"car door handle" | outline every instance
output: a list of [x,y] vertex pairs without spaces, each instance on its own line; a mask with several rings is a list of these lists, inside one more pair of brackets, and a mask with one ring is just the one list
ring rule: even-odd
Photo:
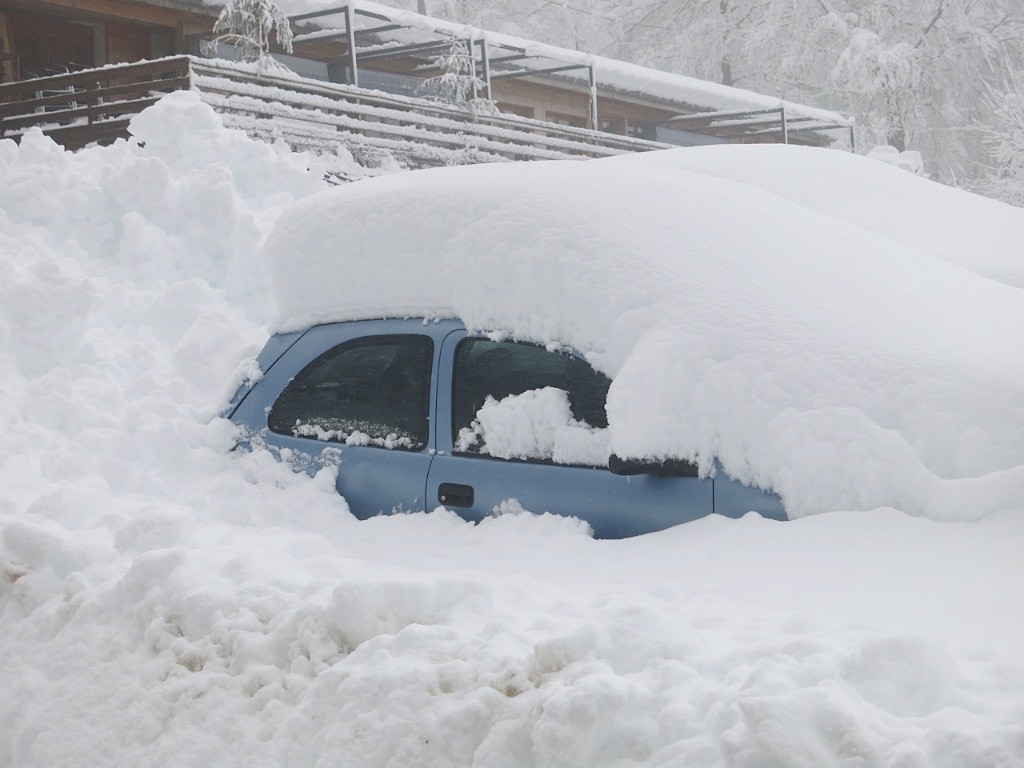
[[438,494],[438,501],[444,505],[456,507],[469,507],[473,506],[474,500],[474,490],[472,486],[452,483],[443,483],[439,485]]

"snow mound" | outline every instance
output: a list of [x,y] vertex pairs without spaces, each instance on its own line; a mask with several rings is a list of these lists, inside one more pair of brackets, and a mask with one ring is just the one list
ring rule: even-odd
[[[957,208],[948,218],[972,248],[960,260],[984,262],[990,272],[1011,272],[1020,255],[1007,247],[1011,237],[1024,238],[1024,212],[934,184],[873,161],[836,152],[773,147],[712,147],[605,161],[519,164],[429,170],[352,185],[305,199],[281,218],[267,246],[282,331],[327,321],[380,316],[456,315],[471,327],[544,343],[569,343],[613,379],[608,401],[610,449],[619,455],[694,459],[707,471],[716,457],[733,477],[781,492],[791,515],[888,506],[941,520],[970,519],[1019,505],[1024,497],[1024,345],[1024,292],[953,264],[949,241],[935,254],[927,237],[915,249],[906,228],[851,223],[862,197],[890,184],[909,210]],[[833,190],[830,204],[793,185],[792,201],[772,188],[790,178]],[[968,225],[976,213],[983,226]]]

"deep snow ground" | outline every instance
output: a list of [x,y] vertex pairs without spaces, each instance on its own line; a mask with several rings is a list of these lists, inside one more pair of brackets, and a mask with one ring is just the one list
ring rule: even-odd
[[787,523],[711,519],[626,542],[593,541],[573,520],[507,515],[473,528],[446,512],[353,521],[326,471],[310,481],[263,454],[231,454],[232,429],[214,416],[264,338],[272,314],[265,270],[254,255],[282,209],[323,187],[307,160],[222,130],[209,110],[181,95],[156,107],[136,124],[144,143],[66,154],[36,134],[0,150],[0,425],[0,765],[578,766],[585,765],[999,767],[1024,766],[1024,559],[1024,504],[971,522],[936,522],[892,509],[814,515]]

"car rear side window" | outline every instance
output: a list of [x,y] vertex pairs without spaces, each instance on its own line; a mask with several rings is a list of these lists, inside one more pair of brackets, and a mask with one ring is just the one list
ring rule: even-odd
[[[460,343],[455,353],[452,419],[452,433],[456,438],[455,451],[463,453],[492,453],[483,444],[485,436],[479,434],[478,412],[488,403],[529,392],[553,389],[562,390],[567,398],[572,418],[590,430],[602,430],[608,426],[605,406],[610,380],[581,359],[569,354],[526,343],[498,342],[480,338],[467,338]],[[558,457],[527,453],[504,458],[554,459]],[[605,457],[592,462],[585,459],[572,460],[568,463],[604,463]]]
[[429,426],[429,402],[433,344],[429,337],[417,335],[388,335],[360,338],[335,347],[316,358],[289,383],[272,407],[268,422],[272,432],[325,441],[417,451],[427,446]]

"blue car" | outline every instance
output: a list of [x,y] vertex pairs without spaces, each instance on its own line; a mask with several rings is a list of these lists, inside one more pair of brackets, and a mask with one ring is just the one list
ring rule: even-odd
[[700,478],[694,465],[682,461],[642,462],[612,457],[566,464],[542,455],[494,456],[478,438],[480,409],[515,395],[550,388],[566,393],[573,420],[594,432],[606,426],[605,401],[610,381],[579,356],[537,345],[473,335],[457,320],[385,319],[327,324],[271,337],[258,359],[264,377],[239,389],[228,415],[252,440],[308,458],[305,464],[313,471],[329,456],[340,456],[337,487],[359,519],[400,511],[424,511],[443,505],[470,522],[516,508],[585,519],[598,538],[622,538],[656,531],[713,514],[738,517],[752,510],[772,519],[787,519],[779,497],[729,479],[719,468],[714,478]]

